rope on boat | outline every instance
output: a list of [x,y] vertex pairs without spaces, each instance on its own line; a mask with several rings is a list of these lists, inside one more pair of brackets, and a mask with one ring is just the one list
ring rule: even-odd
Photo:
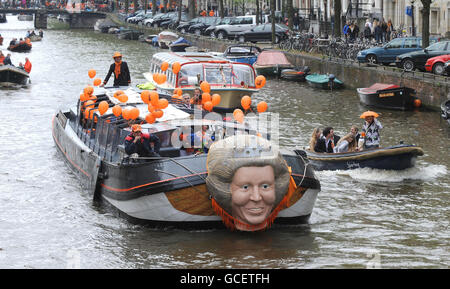
[[[184,179],[193,189],[202,194],[204,193],[199,190],[190,182],[183,176],[179,176],[175,174],[160,170],[156,169],[155,170],[155,171],[167,174],[171,176]],[[200,174],[199,176],[201,177]]]

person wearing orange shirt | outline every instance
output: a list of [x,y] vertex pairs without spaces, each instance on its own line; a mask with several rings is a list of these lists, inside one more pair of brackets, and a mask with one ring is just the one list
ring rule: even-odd
[[25,58],[24,70],[28,73],[30,73],[32,68],[32,65],[28,58]]

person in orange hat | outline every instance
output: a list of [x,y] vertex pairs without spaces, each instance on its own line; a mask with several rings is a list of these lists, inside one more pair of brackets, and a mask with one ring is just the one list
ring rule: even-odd
[[364,149],[372,149],[379,148],[380,144],[380,132],[383,127],[377,118],[379,114],[373,113],[367,113],[363,114],[365,121],[362,130],[365,136],[364,137]]
[[[160,139],[156,135],[148,133],[142,133],[142,128],[139,124],[134,124],[131,128],[131,132],[125,139],[125,150],[128,155],[137,154],[141,157],[158,157],[160,149]],[[153,147],[152,149],[151,143],[153,143]]]
[[114,86],[127,86],[131,83],[131,79],[129,70],[128,66],[126,62],[122,61],[122,56],[123,55],[118,52],[116,52],[113,56],[114,62],[115,63],[111,64],[110,68],[106,77],[104,81],[100,86],[102,86],[102,87],[107,84],[112,73],[114,73]]

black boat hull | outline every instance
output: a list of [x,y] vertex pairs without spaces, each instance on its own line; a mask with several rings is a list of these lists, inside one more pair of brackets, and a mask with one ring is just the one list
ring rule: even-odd
[[422,149],[418,147],[407,145],[401,145],[392,147],[352,153],[343,153],[335,154],[319,153],[308,151],[307,150],[308,158],[315,169],[319,171],[324,170],[345,170],[363,168],[368,168],[386,170],[402,170],[410,168],[414,166],[416,161],[417,156],[423,155]]
[[372,93],[368,93],[364,92],[364,88],[358,88],[357,90],[360,100],[360,102],[366,105],[376,107],[388,109],[399,110],[409,110],[414,109],[414,102],[416,98],[415,95],[415,90],[405,87],[383,90]]
[[[56,146],[72,169],[80,176],[82,182],[97,199],[105,201],[119,211],[121,215],[136,223],[145,223],[155,226],[189,228],[224,227],[220,217],[214,213],[205,183],[206,174],[206,155],[169,158],[160,159],[143,163],[122,163],[104,161],[97,154],[78,139],[66,114],[60,112],[52,119],[52,132]],[[290,207],[281,211],[275,221],[279,224],[302,224],[307,222],[311,213],[320,188],[320,183],[315,177],[313,168],[304,164],[302,157],[293,154],[284,156],[292,171],[292,176],[299,188],[295,193],[298,197]]]
[[0,86],[5,86],[22,85],[26,85],[28,81],[29,77],[28,73],[13,66],[8,65],[6,66],[0,66]]
[[12,46],[8,46],[8,48],[7,49],[13,52],[27,52],[31,50],[32,46],[25,43],[23,43],[16,45]]
[[450,126],[450,100],[447,100],[441,104],[441,117],[445,120],[443,121],[447,121]]

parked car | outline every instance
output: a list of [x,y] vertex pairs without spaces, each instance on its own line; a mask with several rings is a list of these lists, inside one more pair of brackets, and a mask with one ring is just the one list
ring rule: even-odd
[[187,33],[189,28],[189,27],[193,25],[201,22],[203,18],[204,19],[207,17],[196,17],[187,22],[181,23],[176,29],[182,33]]
[[238,16],[232,20],[229,24],[221,25],[216,26],[215,31],[215,36],[219,39],[233,39],[237,33],[245,31],[250,29],[256,26],[256,16],[254,15],[249,15],[245,16]]
[[151,25],[155,28],[158,28],[162,22],[166,21],[171,19],[176,12],[170,12],[168,13],[163,13],[159,16],[154,17]]
[[128,23],[132,23],[136,24],[144,18],[145,16],[151,14],[151,11],[147,11],[147,13],[146,15],[145,11],[142,11],[140,12],[133,17],[128,18],[127,21]]
[[447,55],[442,55],[434,57],[428,59],[425,65],[425,71],[434,73],[435,74],[441,75],[445,73],[444,67],[446,62],[450,60],[450,54],[445,54]]
[[149,19],[151,19],[155,16],[150,12],[149,12],[142,17],[136,21],[136,24],[145,25],[145,21]]
[[204,34],[205,35],[207,35],[213,38],[215,38],[215,30],[216,26],[221,25],[229,24],[235,18],[233,17],[225,17],[221,19],[214,25],[212,25],[205,29]]
[[[178,13],[174,13],[176,14],[170,15],[172,16],[168,19],[160,23],[159,26],[161,28],[171,28],[175,29],[179,24],[178,23]],[[183,13],[182,12],[181,18],[181,22],[187,22],[189,19],[187,14]]]
[[162,13],[157,13],[151,17],[144,20],[143,23],[144,26],[151,27],[153,22],[155,18],[160,17],[164,14]]
[[190,26],[188,29],[188,32],[191,33],[198,35],[202,35],[206,29],[212,25],[214,25],[219,22],[220,18],[221,17],[205,17],[204,16],[205,20]]
[[444,73],[442,74],[449,75],[450,75],[450,61],[447,61],[444,65]]
[[433,44],[421,50],[416,51],[399,55],[396,59],[396,63],[397,67],[402,68],[406,71],[411,71],[415,69],[418,69],[425,72],[425,65],[428,59],[437,56],[448,54],[450,53],[450,41],[442,41]]
[[[422,41],[421,37],[407,37],[403,38],[396,38],[392,40],[388,43],[381,47],[375,47],[361,51],[357,54],[357,60],[362,63],[381,63],[387,65],[395,62],[397,56],[406,53],[415,51],[420,50],[422,45]],[[434,43],[438,40],[435,38],[430,38],[430,43]]]
[[[245,42],[250,42],[254,43],[262,41],[272,41],[272,24],[261,24],[251,29],[243,32],[241,32],[236,34],[236,40],[242,43]],[[275,24],[275,43],[279,43],[282,40],[286,39],[288,36],[289,28],[282,24]]]

